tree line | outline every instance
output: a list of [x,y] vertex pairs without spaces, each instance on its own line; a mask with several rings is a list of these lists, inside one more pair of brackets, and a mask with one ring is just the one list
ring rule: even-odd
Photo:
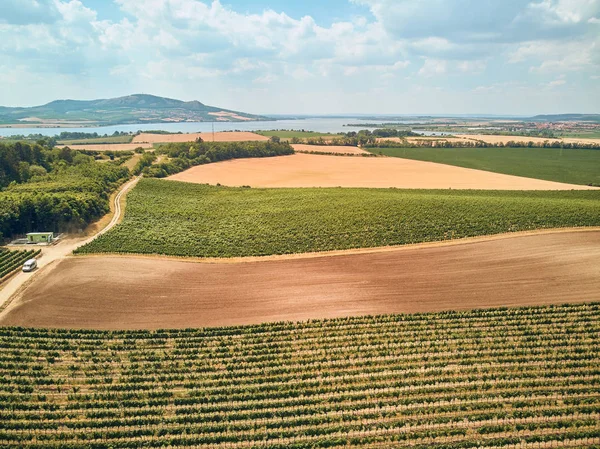
[[287,142],[278,142],[274,139],[266,142],[205,142],[199,139],[195,142],[179,143],[170,143],[160,147],[157,152],[167,156],[170,160],[152,165],[151,157],[145,155],[139,160],[139,164],[145,177],[162,178],[182,171],[193,166],[232,159],[268,157],[293,154],[293,149]]
[[129,170],[116,162],[96,163],[94,158],[68,148],[57,149],[21,142],[0,145],[0,239],[34,231],[50,231],[59,232],[81,228],[109,211],[109,195],[117,186],[129,177]]
[[382,140],[372,142],[362,145],[366,148],[429,148],[433,147],[440,148],[542,148],[565,149],[587,149],[600,150],[600,145],[595,143],[571,143],[560,141],[545,141],[541,142],[525,141],[518,141],[498,142],[492,143],[479,140],[464,140],[458,141],[436,140],[425,140],[409,141],[404,139],[400,141]]

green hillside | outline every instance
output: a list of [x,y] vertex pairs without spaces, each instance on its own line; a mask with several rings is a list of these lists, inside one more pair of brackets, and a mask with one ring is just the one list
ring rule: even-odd
[[249,120],[265,120],[265,117],[220,108],[206,105],[198,101],[191,101],[187,102],[150,95],[137,94],[118,98],[83,101],[77,100],[57,100],[41,106],[22,108],[0,107],[0,124],[20,124],[27,123],[33,125],[70,123],[68,124],[104,125],[173,122],[183,122],[224,121],[237,122]]

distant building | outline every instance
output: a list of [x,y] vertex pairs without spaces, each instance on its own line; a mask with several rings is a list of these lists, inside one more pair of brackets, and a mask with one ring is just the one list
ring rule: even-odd
[[54,240],[54,236],[53,232],[33,232],[26,235],[27,239],[27,243],[33,244],[38,243],[50,243]]

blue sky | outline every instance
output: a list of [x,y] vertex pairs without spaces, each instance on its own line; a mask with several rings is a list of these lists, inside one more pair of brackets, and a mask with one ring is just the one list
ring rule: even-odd
[[600,113],[600,0],[248,0],[3,0],[0,15],[0,106],[36,105],[60,98],[85,99],[114,97],[134,93],[149,93],[257,113],[513,114],[518,115],[569,112]]

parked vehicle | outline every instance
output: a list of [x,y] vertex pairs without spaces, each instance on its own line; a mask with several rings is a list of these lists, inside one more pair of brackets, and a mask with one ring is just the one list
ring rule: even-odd
[[28,259],[24,264],[22,270],[24,272],[30,272],[36,269],[37,267],[37,260],[35,259]]

